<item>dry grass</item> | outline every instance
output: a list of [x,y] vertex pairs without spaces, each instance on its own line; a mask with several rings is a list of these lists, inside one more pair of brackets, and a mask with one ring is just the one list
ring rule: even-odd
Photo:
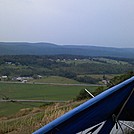
[[4,133],[13,134],[30,134],[34,131],[38,129],[48,123],[72,109],[80,104],[84,102],[85,101],[81,101],[79,102],[75,102],[61,103],[57,103],[46,106],[40,107],[41,108],[25,109],[21,109],[14,117],[6,118],[1,118],[0,121],[0,134],[6,134]]

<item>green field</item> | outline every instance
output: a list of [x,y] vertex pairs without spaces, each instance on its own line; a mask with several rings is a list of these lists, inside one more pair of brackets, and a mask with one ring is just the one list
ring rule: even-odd
[[[92,86],[93,87],[87,86],[78,86],[56,85],[35,84],[30,84],[12,83],[0,83],[0,99],[1,99],[5,96],[10,98],[11,99],[21,99],[28,100],[26,99],[45,100],[70,100],[77,96],[81,89],[88,88],[91,92],[97,88],[98,87]],[[15,113],[22,108],[33,107],[41,105],[43,105],[44,104],[30,103],[15,103],[9,102],[7,103],[0,103],[0,116],[6,115],[10,115]]]
[[30,80],[30,82],[34,82],[47,83],[55,83],[68,84],[76,84],[81,83],[75,80],[63,77],[57,76],[45,76],[40,79],[36,79]]
[[100,62],[91,60],[89,59],[79,59],[77,60],[73,60],[63,61],[65,60],[61,61],[64,62],[68,64],[73,64],[77,65],[87,63],[91,63],[89,64],[95,63],[100,64]]
[[100,58],[86,59],[82,59],[70,60],[66,61],[62,60],[62,62],[64,62],[68,64],[77,64],[75,65],[81,64],[88,63],[92,64],[91,63],[103,64],[102,63],[114,64],[118,65],[122,64],[120,65],[125,65],[130,64],[128,62],[120,61],[115,60],[107,58],[103,58],[99,57]]

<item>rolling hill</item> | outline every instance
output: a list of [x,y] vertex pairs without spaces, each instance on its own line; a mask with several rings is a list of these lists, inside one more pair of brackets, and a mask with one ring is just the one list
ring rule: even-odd
[[51,55],[68,54],[75,55],[92,56],[105,56],[116,57],[129,58],[133,58],[134,56],[134,48],[121,48],[103,47],[93,46],[75,45],[58,45],[50,43],[45,43],[41,42],[37,43],[19,42],[0,42],[0,55]]

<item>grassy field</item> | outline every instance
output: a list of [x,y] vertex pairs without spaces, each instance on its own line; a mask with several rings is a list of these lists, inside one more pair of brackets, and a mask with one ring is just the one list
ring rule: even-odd
[[72,60],[64,61],[61,61],[66,63],[69,64],[75,64],[75,65],[87,63],[96,63],[100,64],[100,62],[91,60],[89,59],[80,59],[76,60]]
[[45,76],[40,79],[36,79],[30,80],[30,82],[34,82],[47,83],[55,83],[68,84],[77,84],[81,83],[75,80],[69,79],[64,77],[56,76]]
[[86,59],[81,59],[71,60],[65,61],[66,60],[61,61],[64,62],[68,64],[73,64],[71,63],[78,65],[78,64],[91,63],[96,63],[100,64],[104,63],[113,64],[120,65],[120,64],[124,65],[129,64],[128,62],[120,61],[115,60],[107,58],[102,58],[98,57],[100,58]]
[[41,107],[37,108],[29,109],[30,108],[25,109],[21,109],[17,114],[9,118],[1,118],[0,121],[0,134],[6,134],[4,133],[13,134],[30,134],[41,127],[42,126],[48,123],[53,120],[62,115],[68,111],[79,105],[85,101],[87,100],[82,100],[84,101],[75,102],[61,103],[57,103],[46,106]]
[[[38,99],[45,100],[70,100],[77,96],[81,89],[88,88],[91,92],[97,88],[98,87],[82,86],[72,86],[54,85],[36,84],[30,84],[12,83],[0,83],[0,99],[1,99],[5,96],[10,98],[11,99],[25,99],[25,100],[29,99],[33,99],[38,100]],[[31,103],[13,103],[9,102],[11,103],[0,103],[0,116],[2,116],[11,115],[15,113],[22,108],[33,107],[38,106],[43,104]]]

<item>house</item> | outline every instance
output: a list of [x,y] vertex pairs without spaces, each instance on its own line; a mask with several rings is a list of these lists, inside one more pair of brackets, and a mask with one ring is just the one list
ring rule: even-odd
[[38,79],[41,79],[43,77],[41,75],[37,75]]
[[[31,77],[15,77],[11,79],[15,81],[19,81],[22,82],[24,80],[29,80],[34,78]],[[41,76],[40,75],[40,77],[41,77]]]
[[23,80],[22,77],[17,77],[16,80],[18,81],[22,81]]
[[102,80],[102,81],[106,86],[109,82],[109,80]]
[[0,78],[5,79],[9,78],[7,77],[9,76],[3,76]]
[[22,80],[22,83],[27,83],[27,80]]

